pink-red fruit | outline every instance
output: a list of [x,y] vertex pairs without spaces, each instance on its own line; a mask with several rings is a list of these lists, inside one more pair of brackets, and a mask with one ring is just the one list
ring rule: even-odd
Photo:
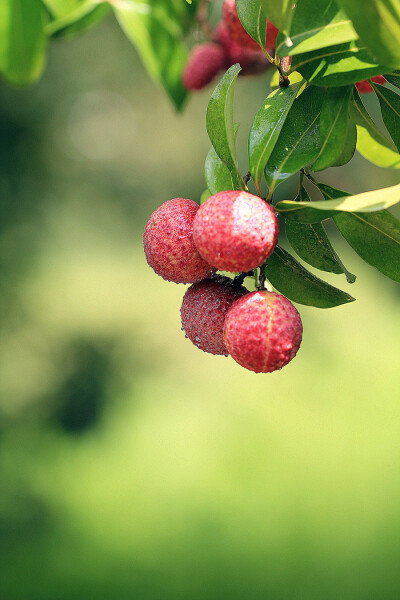
[[[373,89],[371,85],[368,81],[369,80],[363,80],[355,84],[360,94],[361,93],[369,93],[373,92]],[[377,76],[371,78],[371,79],[374,83],[378,83],[382,85],[386,84],[386,80],[383,75],[379,75]]]
[[215,271],[200,255],[195,246],[193,239],[193,222],[199,207],[195,202],[189,199],[175,198],[164,203],[152,214],[146,225],[143,238],[145,255],[149,266],[153,268],[155,272],[166,280],[178,283],[193,283],[207,277]]
[[199,90],[211,83],[218,73],[225,68],[226,62],[226,57],[224,49],[219,45],[215,43],[204,43],[193,48],[183,73],[182,80],[186,89],[193,91]]
[[224,328],[224,341],[228,351],[234,360],[246,369],[259,373],[269,373],[280,369],[290,362],[295,356],[300,346],[302,338],[302,325],[299,313],[290,301],[280,294],[264,291],[257,291],[248,294],[235,302],[227,313]]
[[241,46],[232,40],[226,26],[225,22],[221,21],[218,26],[216,32],[216,40],[224,48],[226,55],[226,69],[237,63],[241,64],[242,70],[239,75],[249,75],[265,71],[270,65],[264,53],[257,44],[257,49]]
[[222,276],[215,276],[192,285],[186,292],[181,307],[181,316],[182,328],[185,332],[187,338],[191,340],[195,346],[204,351],[216,355],[228,355],[223,339],[223,330],[226,313],[235,301],[248,292],[246,288],[240,285],[235,285],[232,279]]
[[279,231],[278,221],[272,207],[260,198],[244,191],[225,191],[212,196],[201,206],[196,215],[193,225],[193,236],[196,247],[205,261],[219,270],[234,272],[244,272],[249,271],[262,264],[272,253],[277,243]]
[[[223,6],[223,18],[232,41],[241,46],[251,49],[260,50],[260,46],[258,44],[247,32],[242,25],[237,12],[235,0],[225,0]],[[275,47],[278,30],[268,18],[267,24],[266,41],[266,47],[271,48]]]

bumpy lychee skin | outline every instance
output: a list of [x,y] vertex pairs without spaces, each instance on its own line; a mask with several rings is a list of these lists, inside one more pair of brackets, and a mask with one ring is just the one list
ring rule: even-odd
[[[226,26],[232,41],[241,46],[244,47],[255,50],[260,50],[259,44],[247,33],[240,20],[237,12],[235,0],[225,0],[223,6],[223,20]],[[269,49],[275,47],[278,30],[268,18],[267,24],[266,41],[266,45]]]
[[222,276],[215,276],[194,284],[186,291],[181,308],[181,314],[182,328],[189,339],[201,350],[212,354],[229,356],[223,340],[223,330],[226,313],[235,301],[249,292],[244,286],[234,284],[232,279]]
[[295,356],[300,346],[302,338],[302,324],[299,313],[290,301],[280,294],[264,291],[257,291],[248,294],[235,302],[227,313],[224,328],[224,341],[229,353],[235,361],[248,370],[258,373],[269,373],[280,369],[289,363]]
[[[241,76],[259,73],[266,70],[271,66],[262,50],[257,45],[257,49],[247,48],[236,43],[232,40],[225,24],[222,20],[217,27],[215,37],[216,41],[224,48],[226,55],[226,69],[237,63],[241,64],[242,69],[239,75]],[[269,53],[273,53],[272,49]]]
[[260,198],[243,191],[225,191],[212,196],[201,206],[196,215],[193,226],[193,237],[196,246],[204,260],[219,270],[234,272],[242,272],[249,271],[263,263],[273,251],[277,243],[279,231],[278,221],[273,208]]
[[146,225],[143,238],[145,255],[149,265],[155,272],[166,280],[178,283],[194,283],[211,275],[215,270],[200,255],[195,246],[193,239],[193,222],[199,207],[195,202],[189,199],[175,198],[164,203],[152,214]]
[[212,82],[218,73],[225,68],[226,62],[226,55],[224,49],[219,45],[215,43],[205,43],[194,47],[192,50],[182,76],[182,81],[186,89],[193,91],[200,90]]
[[[369,93],[373,92],[373,89],[368,80],[363,80],[355,84],[360,94],[361,93]],[[382,85],[386,84],[386,80],[383,75],[379,75],[377,76],[371,78],[371,79],[374,83],[378,83]]]

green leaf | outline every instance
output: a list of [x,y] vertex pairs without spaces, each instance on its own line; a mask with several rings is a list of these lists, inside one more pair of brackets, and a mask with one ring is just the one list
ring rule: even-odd
[[260,191],[260,185],[265,167],[276,143],[290,109],[295,99],[301,84],[301,82],[285,88],[279,88],[273,91],[265,100],[255,116],[249,136],[249,157],[250,171],[258,191]]
[[385,210],[374,213],[366,213],[338,214],[333,218],[341,233],[352,247],[363,260],[375,267],[385,275],[400,283],[400,222],[389,212]]
[[[363,260],[375,267],[388,277],[400,282],[400,222],[390,213],[386,209],[378,212],[368,213],[359,212],[347,213],[338,213],[334,218],[335,223],[344,237]],[[320,189],[325,197],[330,199],[342,197],[347,193],[325,185],[319,184]]]
[[395,72],[397,71],[386,74],[385,73],[385,77],[389,83],[400,89],[400,72]]
[[375,57],[382,63],[395,67],[400,67],[400,0],[338,0],[338,4],[343,8],[352,21],[355,28],[361,39]]
[[45,62],[46,37],[44,30],[44,8],[38,0],[1,0],[0,5],[0,73],[11,83],[17,85],[27,85],[38,79],[43,70]]
[[265,13],[279,30],[286,34],[289,33],[294,10],[293,5],[293,0],[260,0],[260,1]]
[[[235,190],[235,184],[228,168],[222,161],[217,154],[214,148],[212,147],[207,155],[205,163],[205,177],[207,185],[209,191],[213,194],[228,190]],[[239,127],[237,123],[234,127],[235,140]]]
[[266,165],[265,174],[271,195],[278,184],[297,172],[303,167],[310,163],[317,157],[321,147],[321,143],[319,135],[319,119],[325,90],[310,86],[295,100],[288,114],[277,141]]
[[52,21],[45,26],[46,36],[59,37],[71,37],[84,32],[94,26],[104,18],[111,10],[111,6],[105,3],[100,4],[94,1],[92,2],[87,2],[78,7],[75,11]]
[[353,157],[356,149],[357,139],[357,128],[354,122],[349,119],[348,122],[348,126],[344,145],[342,149],[341,153],[339,157],[336,162],[330,166],[337,167],[342,166],[348,163]]
[[215,90],[208,104],[206,120],[208,134],[216,152],[219,157],[227,167],[231,174],[235,189],[246,189],[238,167],[236,156],[234,123],[233,120],[233,105],[234,89],[237,77],[241,69],[240,64],[235,64],[225,74]]
[[370,116],[363,103],[357,90],[353,89],[353,100],[350,106],[350,115],[357,127],[357,149],[359,153],[372,163],[382,167],[400,169],[400,157],[393,143],[387,139],[374,122]]
[[[346,274],[347,280],[351,283],[355,281],[355,276],[348,272],[339,258],[332,246],[328,238],[325,228],[321,223],[309,224],[305,224],[290,220],[286,220],[285,227],[288,240],[292,247],[301,259],[317,269],[338,274]],[[310,201],[310,197],[304,187],[301,187],[298,198],[299,201]]]
[[389,89],[371,82],[374,90],[378,97],[381,109],[382,117],[386,127],[390,135],[398,150],[400,151],[400,98],[396,93]]
[[354,195],[339,191],[322,184],[317,184],[320,190],[328,200],[318,201],[310,203],[309,202],[281,201],[276,204],[275,209],[288,217],[304,223],[313,223],[321,221],[333,215],[338,212],[374,212],[383,210],[392,206],[400,202],[400,184],[390,187]]
[[347,132],[349,121],[349,106],[352,88],[350,87],[335,87],[327,90],[322,107],[320,123],[320,135],[322,142],[322,147],[319,155],[312,166],[312,170],[316,172],[323,170],[333,165],[339,160],[345,145]]
[[294,12],[290,32],[290,39],[280,33],[277,40],[276,53],[281,56],[300,54],[356,40],[358,36],[353,27],[351,21],[342,10],[338,8],[335,0],[301,0]]
[[[158,6],[148,1],[140,2],[123,2],[113,5],[114,12],[122,28],[129,39],[136,47],[151,77],[162,84],[177,108],[181,109],[187,94],[181,80],[181,75],[187,60],[187,50],[180,36],[181,32],[181,25],[174,19],[165,14]],[[188,5],[181,2],[182,6],[188,7]]]
[[263,48],[265,48],[266,44],[267,17],[261,5],[259,0],[236,0],[236,6],[239,18],[243,26],[252,38]]
[[283,249],[277,246],[274,252],[267,261],[265,267],[266,276],[273,286],[286,297],[295,302],[320,308],[329,308],[341,305],[355,300],[352,296],[328,284],[314,275],[306,269],[287,252]]
[[[400,276],[399,246],[400,240],[400,222],[390,213],[386,210],[364,213],[357,212],[347,213],[338,213],[333,216],[335,223],[347,241],[365,261],[374,266],[387,276],[398,281]],[[323,184],[317,184],[326,199],[340,198],[350,194]]]
[[294,56],[292,62],[292,68],[299,71],[307,80],[314,85],[321,86],[338,86],[349,85],[362,80],[390,71],[390,68],[382,64],[378,64],[373,57],[365,47],[359,47],[357,42],[350,42],[350,43],[334,46],[299,55]]

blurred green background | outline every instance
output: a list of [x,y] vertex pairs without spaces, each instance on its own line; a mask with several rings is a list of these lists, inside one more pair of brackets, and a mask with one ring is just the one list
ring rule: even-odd
[[[203,166],[209,143],[205,129],[205,109],[211,89],[191,99],[182,117],[175,114],[163,92],[148,80],[133,48],[110,19],[77,40],[53,42],[44,79],[35,87],[21,92],[0,84],[0,597],[5,600],[144,599],[289,599],[384,599],[400,597],[400,392],[400,287],[364,264],[332,229],[334,244],[358,279],[352,287],[340,276],[325,277],[358,298],[356,303],[326,311],[300,306],[305,336],[298,357],[280,373],[255,376],[228,359],[200,353],[180,331],[179,307],[185,287],[164,282],[148,268],[142,250],[142,231],[149,215],[161,202],[179,195],[197,200],[204,188]],[[347,167],[326,172],[325,182],[355,192],[398,183],[398,174],[373,167],[358,155]],[[254,114],[268,91],[268,76],[239,82],[236,99],[241,167],[246,172],[246,136]],[[280,195],[294,194],[295,180],[281,187]]]

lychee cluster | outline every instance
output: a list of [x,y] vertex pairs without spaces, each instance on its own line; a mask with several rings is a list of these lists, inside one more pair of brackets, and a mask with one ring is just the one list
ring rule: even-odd
[[[199,90],[211,83],[220,71],[225,70],[239,62],[242,68],[241,75],[255,74],[266,70],[270,64],[261,48],[245,30],[239,19],[236,7],[235,0],[225,0],[223,6],[222,19],[218,25],[213,37],[213,41],[200,44],[193,48],[183,73],[182,80],[186,89],[193,91]],[[270,55],[273,55],[278,31],[268,18],[266,37],[266,46]]]
[[[278,240],[279,230],[278,220],[272,207],[260,198],[244,191],[225,191],[212,196],[200,207],[191,200],[178,198],[165,202],[151,216],[144,231],[144,249],[148,264],[166,280],[178,283],[192,283],[184,295],[181,311],[182,329],[195,346],[204,351],[216,355],[232,356],[237,363],[251,371],[267,373],[280,369],[293,359],[300,346],[302,335],[302,326],[299,313],[289,300],[279,294],[261,289],[251,293],[243,286],[244,279],[255,269],[262,266],[274,250]],[[216,274],[217,270],[241,274],[233,278]]]

